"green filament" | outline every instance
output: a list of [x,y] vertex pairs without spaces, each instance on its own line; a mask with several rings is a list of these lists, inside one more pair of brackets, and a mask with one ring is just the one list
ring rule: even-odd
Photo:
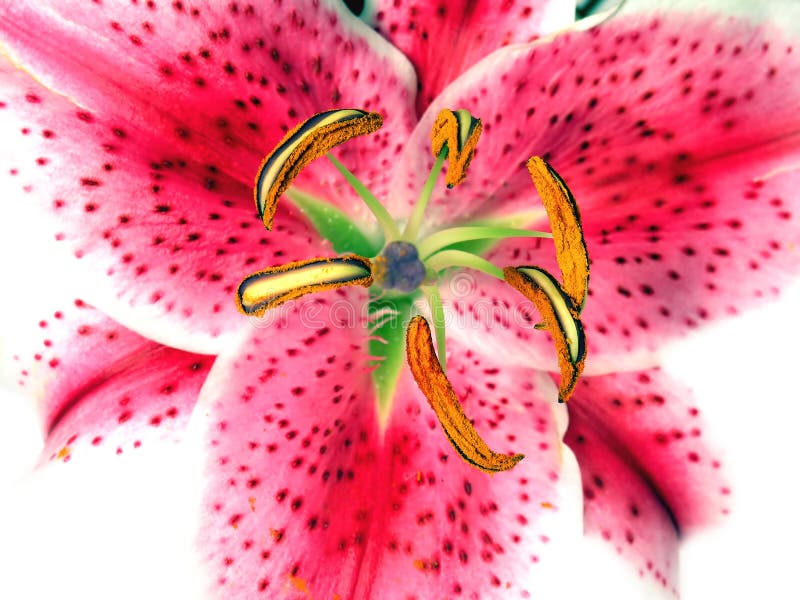
[[480,271],[504,281],[503,271],[482,257],[466,252],[458,250],[445,250],[435,254],[426,260],[424,264],[428,268],[436,272],[440,272],[448,268],[455,267],[462,267],[474,269]]
[[402,239],[406,241],[412,242],[416,239],[424,217],[426,209],[431,197],[437,180],[441,172],[448,153],[446,144],[437,156],[436,161],[426,181],[403,233]]
[[336,169],[340,172],[374,215],[383,230],[385,238],[387,243],[400,237],[400,232],[395,222],[387,210],[381,203],[372,193],[352,172],[330,153],[326,155]]
[[512,228],[484,226],[466,226],[464,227],[456,227],[436,232],[425,238],[417,244],[417,249],[422,260],[442,249],[457,243],[482,239],[501,240],[516,237],[541,238],[553,238],[551,233]]
[[438,358],[443,371],[446,372],[446,349],[445,320],[444,311],[440,293],[437,285],[425,286],[421,288],[426,298],[430,308],[435,332]]

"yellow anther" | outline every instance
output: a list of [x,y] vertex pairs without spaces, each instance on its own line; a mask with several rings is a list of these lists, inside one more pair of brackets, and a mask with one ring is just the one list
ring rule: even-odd
[[563,277],[563,290],[571,299],[576,308],[580,312],[585,302],[589,277],[589,261],[578,209],[575,199],[561,177],[548,163],[538,156],[533,156],[527,163],[527,167],[548,214],[556,252],[557,261]]
[[448,168],[445,182],[450,189],[459,183],[465,178],[467,169],[472,157],[482,130],[482,124],[480,119],[473,117],[468,111],[461,109],[456,111],[445,109],[439,113],[431,131],[432,151],[434,156],[438,156],[446,143],[448,155]]
[[320,113],[310,118],[291,130],[263,161],[256,178],[254,193],[256,206],[266,228],[271,230],[278,200],[304,167],[313,160],[325,154],[335,146],[359,135],[372,133],[382,126],[382,117],[376,113],[370,113],[356,109],[339,109]]
[[510,456],[496,453],[492,451],[478,433],[463,411],[460,403],[436,356],[429,326],[424,317],[417,316],[410,320],[407,332],[406,345],[408,363],[417,385],[423,393],[434,411],[447,437],[454,448],[465,461],[482,471],[493,472],[509,470],[524,458],[520,453]]
[[505,267],[504,272],[505,280],[534,304],[542,317],[544,326],[551,334],[554,341],[561,374],[561,381],[559,387],[559,402],[567,402],[584,367],[586,352],[585,338],[583,328],[578,316],[578,311],[572,300],[564,291],[554,277],[542,269],[535,267]]
[[266,310],[274,308],[287,301],[312,293],[348,286],[360,285],[366,287],[372,285],[371,263],[369,259],[354,255],[333,258],[318,258],[290,263],[276,267],[269,268],[249,276],[240,283],[237,292],[237,305],[240,311],[247,315],[261,316]]

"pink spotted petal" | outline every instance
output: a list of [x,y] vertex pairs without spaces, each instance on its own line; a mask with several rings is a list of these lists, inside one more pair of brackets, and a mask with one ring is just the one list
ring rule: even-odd
[[569,25],[574,19],[575,9],[574,2],[557,0],[532,0],[495,2],[468,0],[444,2],[415,2],[408,0],[379,0],[373,9],[376,29],[409,57],[418,74],[420,85],[416,103],[417,111],[421,115],[439,93],[468,68],[496,49],[513,43],[528,42]]
[[[12,70],[6,62],[0,73],[2,96],[0,127],[4,141],[1,148],[3,186],[15,200],[8,200],[6,217],[27,233],[19,242],[28,245],[30,257],[52,252],[41,248],[55,239],[55,248],[77,260],[66,266],[90,281],[83,289],[83,296],[129,327],[167,344],[210,353],[222,347],[226,334],[243,326],[248,320],[235,309],[235,288],[244,277],[266,266],[330,253],[303,218],[287,204],[281,206],[274,232],[264,231],[252,203],[250,188],[210,165],[182,159],[170,142],[145,132],[114,126],[114,121],[74,107],[71,103],[41,87],[22,71]],[[59,267],[38,267],[40,280],[47,281]],[[33,220],[24,220],[25,211],[33,212]]]
[[678,547],[680,538],[697,531],[700,526],[717,521],[728,512],[730,490],[721,470],[718,453],[710,447],[700,411],[693,403],[691,392],[656,369],[646,371],[582,378],[569,405],[570,423],[565,440],[577,456],[583,479],[587,533],[604,539],[631,564],[640,577],[651,578],[668,590],[676,590],[678,586]]
[[69,463],[96,454],[111,456],[134,452],[145,444],[180,440],[201,388],[213,362],[213,357],[176,350],[146,339],[120,325],[79,298],[61,303],[53,302],[54,309],[40,314],[38,319],[6,325],[4,333],[14,333],[2,344],[4,369],[19,391],[28,395],[36,402],[45,442],[41,461]]
[[[337,107],[355,107],[384,113],[386,123],[380,133],[353,141],[336,154],[379,193],[385,192],[387,169],[416,119],[413,113],[414,74],[406,58],[353,16],[339,3],[307,0],[269,4],[207,3],[200,7],[188,2],[78,3],[53,2],[5,4],[0,10],[0,36],[9,54],[41,81],[137,139],[145,131],[171,148],[174,158],[215,169],[250,187],[262,159],[291,127],[315,113]],[[347,209],[361,207],[325,160],[316,162],[303,181]]]
[[[48,254],[31,252],[20,261],[19,245],[11,234],[17,223],[2,223],[5,258],[0,266],[6,284],[0,322],[0,374],[15,393],[0,396],[6,419],[2,447],[3,473],[16,463],[19,469],[4,478],[0,498],[0,555],[5,566],[0,591],[2,598],[201,598],[192,586],[198,569],[186,559],[192,538],[186,507],[192,505],[190,467],[183,460],[185,426],[214,357],[173,350],[141,337],[69,295],[76,287],[68,271],[33,267],[37,259],[48,260]],[[13,413],[15,402],[24,414]]]
[[[461,347],[449,353],[449,373],[466,410],[491,447],[503,452],[518,451],[528,456],[512,472],[489,476],[466,465],[449,445],[425,400],[405,373],[384,432],[378,427],[374,394],[367,368],[366,332],[339,322],[346,305],[314,300],[286,316],[282,329],[255,331],[234,353],[221,357],[210,376],[197,411],[208,459],[200,543],[217,597],[244,598],[428,598],[475,594],[481,598],[535,597],[537,582],[547,568],[551,543],[567,530],[566,520],[578,524],[574,464],[562,449],[553,403],[541,398],[554,390],[550,380],[527,369],[511,368]],[[317,314],[317,326],[305,326],[302,314]]]
[[[800,227],[796,227],[797,187],[800,182],[800,171],[791,171],[754,183],[734,172],[713,179],[705,190],[686,202],[665,195],[666,204],[658,207],[647,193],[637,207],[628,205],[624,210],[612,206],[595,221],[583,217],[591,265],[589,295],[582,318],[587,338],[586,374],[598,374],[652,365],[664,343],[682,336],[718,319],[734,316],[758,302],[775,299],[800,269]],[[483,330],[486,346],[514,361],[528,361],[555,371],[553,347],[548,335],[532,328],[540,317],[533,306],[507,285],[483,274],[460,275],[443,288],[443,296],[467,328],[449,328],[448,335],[463,337]],[[514,241],[506,242],[487,256],[497,265],[541,265],[558,274],[551,244],[545,241]],[[653,225],[658,231],[646,231]]]
[[692,198],[697,185],[707,185],[719,174],[736,171],[749,178],[766,175],[772,168],[796,165],[800,117],[793,107],[800,92],[797,38],[771,24],[755,25],[746,20],[674,12],[662,14],[621,14],[593,30],[568,32],[548,41],[498,50],[443,92],[422,119],[405,149],[404,162],[395,179],[398,197],[420,188],[434,159],[427,150],[430,127],[440,107],[463,107],[484,120],[483,134],[464,183],[449,192],[441,185],[434,199],[442,222],[468,218],[476,214],[509,212],[537,207],[536,194],[523,163],[532,155],[544,156],[559,171],[579,200],[585,221],[615,205],[619,211],[639,200],[643,192],[652,197]]
[[[654,363],[650,354],[665,342],[714,319],[733,314],[762,299],[773,297],[800,268],[800,254],[792,250],[800,243],[797,188],[800,176],[800,114],[794,108],[800,101],[800,61],[795,39],[772,26],[753,26],[749,21],[674,14],[644,18],[624,14],[593,31],[569,33],[545,44],[500,51],[443,93],[442,105],[463,105],[485,120],[485,131],[465,184],[439,198],[442,218],[540,209],[530,177],[520,163],[532,154],[544,155],[562,175],[578,199],[591,261],[590,295],[583,318],[588,338],[587,373],[610,372],[624,360],[627,369]],[[548,342],[540,333],[501,326],[492,332],[499,347],[514,348],[514,356],[541,357]],[[552,250],[548,244],[512,241],[490,257],[498,263],[552,265]],[[479,291],[493,304],[519,306],[518,295],[496,282],[480,277]],[[508,95],[485,93],[489,81],[504,81]],[[421,137],[434,106],[412,139]],[[542,214],[532,227],[548,228]],[[548,69],[531,69],[531,64],[548,64]]]

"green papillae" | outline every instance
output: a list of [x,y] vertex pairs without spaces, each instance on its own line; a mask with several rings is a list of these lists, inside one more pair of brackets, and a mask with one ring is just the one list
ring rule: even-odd
[[389,412],[401,369],[405,363],[405,342],[406,328],[411,316],[414,299],[418,294],[393,296],[376,294],[372,292],[369,306],[371,318],[375,315],[369,347],[370,356],[375,358],[375,369],[372,373],[373,384],[377,395],[379,413],[383,418]]
[[[401,370],[405,362],[405,329],[410,318],[414,296],[404,295],[379,294],[374,290],[370,290],[369,314],[376,317],[371,323],[371,338],[369,344],[369,355],[375,358],[372,377],[381,416],[388,414]],[[295,190],[290,190],[287,195],[309,220],[320,236],[330,241],[337,253],[353,253],[369,257],[377,256],[385,242],[380,232],[370,235],[357,226],[347,215],[331,204]]]

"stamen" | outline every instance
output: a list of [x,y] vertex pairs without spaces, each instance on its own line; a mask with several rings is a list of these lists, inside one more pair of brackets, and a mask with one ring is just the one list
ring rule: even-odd
[[261,316],[266,310],[274,308],[287,301],[307,294],[341,287],[357,285],[368,287],[372,284],[371,265],[369,259],[354,255],[348,255],[337,258],[318,258],[290,263],[280,266],[267,269],[249,276],[240,283],[237,293],[237,305],[240,311],[248,315]]
[[434,156],[438,156],[446,144],[448,153],[448,168],[446,180],[447,186],[451,188],[460,183],[464,178],[482,130],[481,120],[472,116],[467,110],[460,109],[455,111],[445,109],[440,112],[431,131],[432,151]]
[[586,355],[585,337],[582,325],[578,317],[578,311],[572,300],[563,290],[554,277],[542,269],[535,267],[506,267],[503,271],[507,282],[533,302],[542,316],[545,328],[549,330],[554,340],[561,373],[561,382],[559,388],[559,402],[567,402],[583,369]]
[[370,113],[356,109],[340,109],[319,113],[292,129],[264,160],[257,174],[254,193],[256,206],[266,228],[271,230],[278,200],[305,166],[334,147],[356,136],[374,132],[382,126],[382,117],[376,113]]
[[425,262],[425,266],[433,271],[438,272],[451,267],[464,267],[478,270],[501,280],[504,280],[503,271],[482,257],[467,252],[456,250],[444,250],[428,258]]
[[411,242],[415,240],[419,232],[424,216],[426,209],[432,195],[433,190],[440,174],[447,156],[447,149],[443,148],[438,155],[435,163],[418,198],[403,234],[403,239]]
[[[431,131],[432,150],[436,159],[401,238],[398,226],[381,202],[329,150],[349,139],[375,131],[383,125],[381,115],[356,109],[339,109],[319,113],[292,129],[263,161],[256,180],[255,202],[266,229],[271,228],[279,199],[306,164],[325,153],[378,220],[384,234],[384,250],[372,261],[359,255],[375,256],[380,245],[350,222],[342,212],[298,191],[291,197],[336,246],[359,252],[335,258],[317,258],[265,269],[244,279],[237,290],[237,306],[246,315],[258,315],[287,301],[314,292],[354,285],[369,287],[375,283],[388,292],[386,317],[379,311],[372,311],[374,335],[369,344],[375,359],[375,381],[383,420],[387,416],[402,360],[402,329],[393,325],[395,318],[409,319],[417,288],[421,287],[430,306],[436,332],[436,351],[427,321],[421,315],[410,320],[406,334],[406,354],[414,379],[430,403],[452,445],[467,462],[487,472],[508,470],[524,457],[497,454],[486,445],[465,415],[446,374],[445,314],[436,281],[439,273],[454,266],[479,270],[511,285],[535,304],[554,340],[561,373],[559,401],[567,402],[584,367],[586,352],[584,331],[579,317],[588,291],[589,262],[576,201],[560,175],[540,157],[532,157],[526,164],[550,222],[552,234],[519,228],[541,216],[541,209],[502,220],[473,223],[432,233],[415,245],[426,210],[445,161],[449,161],[445,182],[450,189],[464,179],[482,130],[481,121],[465,110],[444,110],[439,113]],[[553,238],[563,284],[542,268],[532,266],[499,268],[479,255],[481,246],[512,237]],[[380,298],[374,295],[369,302],[374,309]]]
[[526,237],[553,238],[551,233],[512,228],[481,226],[464,226],[451,228],[435,232],[417,244],[419,255],[423,260],[443,248],[462,242],[483,239],[501,240],[516,237]]
[[475,429],[463,411],[460,403],[435,354],[429,326],[423,316],[416,316],[410,321],[407,332],[406,345],[408,363],[417,385],[425,396],[436,415],[449,441],[464,460],[476,468],[489,473],[508,470],[514,467],[524,456],[520,454],[510,456],[496,453],[491,450]]
[[355,176],[350,170],[331,154],[327,154],[328,158],[334,166],[345,178],[354,190],[364,202],[373,214],[383,230],[387,242],[397,239],[401,236],[396,223],[387,210],[368,188],[359,180]]
[[538,156],[534,156],[526,164],[549,217],[556,253],[556,259],[563,276],[563,289],[580,313],[585,303],[589,277],[589,262],[577,204],[572,194],[559,174],[546,162]]

